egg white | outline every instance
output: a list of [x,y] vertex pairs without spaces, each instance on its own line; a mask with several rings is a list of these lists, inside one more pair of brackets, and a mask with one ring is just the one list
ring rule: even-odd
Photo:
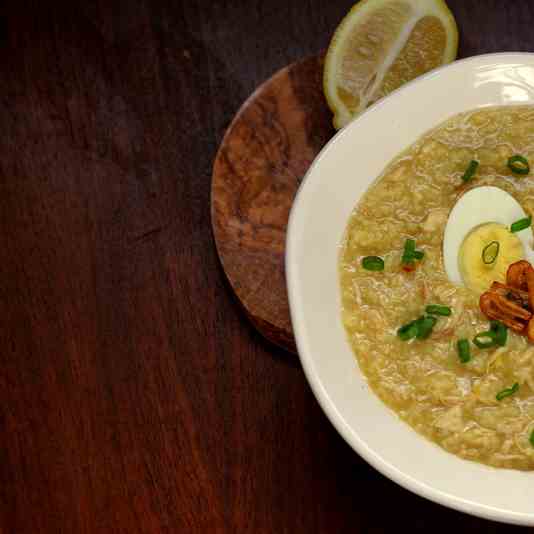
[[[451,211],[445,229],[443,247],[443,254],[445,271],[450,280],[455,283],[463,284],[459,263],[459,254],[462,243],[469,232],[480,225],[488,223],[499,223],[509,227],[513,223],[527,216],[520,204],[509,194],[500,188],[492,186],[482,186],[468,191],[459,199]],[[523,246],[525,259],[534,264],[534,253],[532,249],[532,232],[529,228],[516,234]]]

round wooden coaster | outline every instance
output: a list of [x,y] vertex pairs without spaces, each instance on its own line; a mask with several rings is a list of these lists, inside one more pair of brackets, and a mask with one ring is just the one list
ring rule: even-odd
[[216,157],[213,169],[211,197],[212,223],[218,253],[227,277],[250,319],[259,331],[270,341],[291,351],[296,351],[290,320],[285,280],[284,253],[287,221],[292,202],[302,178],[315,157],[334,133],[331,114],[327,107],[322,90],[323,55],[299,61],[279,71],[256,90],[243,105],[227,130]]

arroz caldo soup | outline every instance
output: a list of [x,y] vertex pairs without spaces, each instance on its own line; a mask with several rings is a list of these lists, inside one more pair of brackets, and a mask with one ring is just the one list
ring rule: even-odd
[[493,466],[525,470],[534,470],[534,318],[534,270],[528,260],[533,259],[531,215],[534,211],[534,179],[528,162],[534,162],[534,106],[486,108],[455,116],[431,131],[391,162],[362,198],[349,218],[339,263],[344,326],[360,366],[374,392],[410,426],[454,455]]

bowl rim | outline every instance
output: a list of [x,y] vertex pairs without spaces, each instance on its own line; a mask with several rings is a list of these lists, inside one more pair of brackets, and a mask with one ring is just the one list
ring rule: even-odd
[[[534,68],[534,52],[523,52],[519,51],[482,54],[460,59],[434,69],[401,86],[386,97],[373,104],[344,128],[338,131],[322,149],[309,167],[302,180],[293,202],[289,215],[286,238],[285,261],[286,281],[290,311],[290,316],[299,358],[307,380],[321,408],[336,430],[352,449],[379,472],[402,487],[435,503],[478,517],[503,523],[528,526],[534,526],[534,514],[503,510],[475,501],[469,501],[450,493],[435,488],[401,470],[384,460],[381,456],[365,443],[344,419],[335,406],[313,364],[313,359],[305,341],[303,333],[303,320],[298,309],[295,305],[297,298],[296,270],[294,264],[293,253],[297,244],[294,230],[297,214],[303,201],[303,192],[309,183],[309,179],[319,162],[335,143],[348,132],[357,127],[362,118],[374,113],[387,102],[427,80],[441,75],[447,71],[471,64],[481,65],[490,60],[523,62],[527,59],[531,61],[530,67]],[[420,439],[428,439],[421,435]]]

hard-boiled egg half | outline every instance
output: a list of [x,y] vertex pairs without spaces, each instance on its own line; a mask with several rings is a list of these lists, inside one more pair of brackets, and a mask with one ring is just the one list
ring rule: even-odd
[[445,230],[443,249],[445,271],[452,282],[462,284],[479,293],[486,291],[494,281],[505,282],[507,269],[510,264],[523,259],[534,262],[534,253],[532,249],[532,232],[530,227],[522,231],[512,233],[510,229],[512,224],[528,217],[519,203],[509,194],[500,188],[491,186],[482,186],[466,192],[451,210]]

